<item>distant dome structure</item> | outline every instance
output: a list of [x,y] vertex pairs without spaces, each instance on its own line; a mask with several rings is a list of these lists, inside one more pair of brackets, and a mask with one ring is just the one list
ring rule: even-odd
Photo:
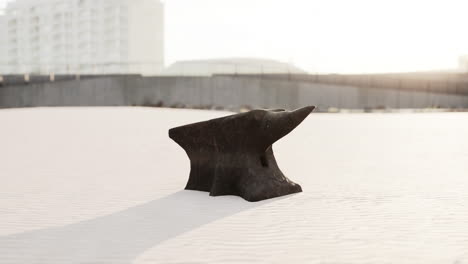
[[246,58],[227,58],[223,59],[217,59],[195,60],[179,61],[172,64],[163,71],[164,74],[169,75],[208,76],[218,74],[298,74],[305,74],[305,71],[291,64],[268,59]]

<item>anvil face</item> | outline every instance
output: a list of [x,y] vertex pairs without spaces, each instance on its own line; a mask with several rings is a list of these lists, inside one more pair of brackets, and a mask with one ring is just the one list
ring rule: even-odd
[[256,110],[174,128],[169,130],[169,136],[185,150],[191,162],[191,170],[186,189],[210,192],[210,196],[231,195],[236,195],[252,202],[286,195],[303,191],[301,187],[287,178],[278,167],[272,148],[272,144],[289,133],[296,127],[312,112],[315,107],[309,106],[294,111],[274,110]]

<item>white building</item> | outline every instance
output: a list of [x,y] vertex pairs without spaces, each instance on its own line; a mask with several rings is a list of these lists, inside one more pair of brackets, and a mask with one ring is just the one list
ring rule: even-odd
[[9,70],[7,66],[7,50],[5,46],[7,41],[7,38],[6,33],[7,35],[6,20],[4,16],[2,16],[2,14],[3,10],[0,10],[0,74]]
[[159,73],[162,69],[164,64],[163,29],[163,4],[158,0],[17,0],[8,4],[3,14],[0,18],[0,57],[1,73],[6,74],[32,73],[43,74],[76,74],[139,73],[149,75]]
[[207,76],[215,74],[292,74],[303,74],[307,72],[291,64],[268,59],[248,58],[225,58],[223,59],[214,59],[198,60],[180,61],[176,62],[164,70],[164,74],[169,75],[196,75]]

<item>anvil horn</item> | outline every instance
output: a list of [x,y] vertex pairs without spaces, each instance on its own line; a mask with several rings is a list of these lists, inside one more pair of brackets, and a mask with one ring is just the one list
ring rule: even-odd
[[169,130],[169,137],[179,144],[186,152],[191,162],[191,170],[186,189],[210,192],[210,196],[231,195],[241,196],[248,201],[258,201],[294,193],[301,192],[301,187],[287,178],[281,171],[276,162],[272,148],[272,144],[289,133],[303,121],[313,110],[315,106],[309,106],[292,111],[285,111],[281,109],[273,110],[256,110],[174,128]]

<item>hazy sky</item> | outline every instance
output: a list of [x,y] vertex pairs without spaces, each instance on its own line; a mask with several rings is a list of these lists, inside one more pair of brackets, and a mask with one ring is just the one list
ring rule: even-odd
[[257,0],[166,0],[166,61],[168,65],[176,60],[189,59],[231,57],[255,57],[270,58],[292,63],[311,72],[369,72],[419,70],[453,68],[457,65],[458,56],[468,52],[468,35],[466,30],[468,23],[468,1],[448,0]]

